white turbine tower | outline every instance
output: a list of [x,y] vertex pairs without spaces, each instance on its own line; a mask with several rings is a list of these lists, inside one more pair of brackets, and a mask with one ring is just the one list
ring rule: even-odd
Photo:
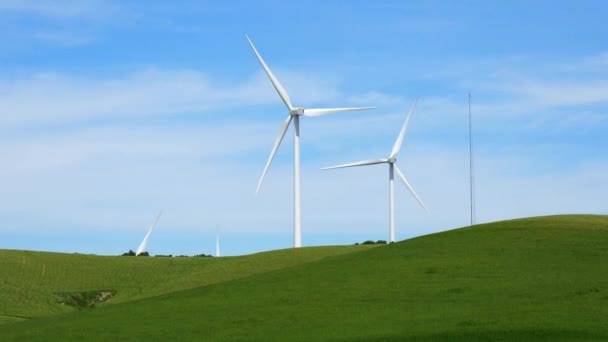
[[220,257],[220,246],[219,229],[220,229],[219,225],[217,225],[216,230],[216,257]]
[[302,107],[294,107],[286,91],[268,67],[247,35],[246,37],[256,56],[275,89],[287,108],[289,113],[287,118],[282,125],[276,138],[271,152],[260,179],[256,191],[257,195],[270,165],[292,120],[294,124],[294,247],[301,247],[301,215],[300,192],[300,144],[299,121],[299,116],[319,116],[339,112],[374,109],[376,107],[344,108],[336,108],[306,109]]
[[396,158],[401,148],[405,134],[418,99],[417,97],[411,108],[403,126],[388,158],[384,159],[378,159],[368,160],[345,164],[330,167],[322,168],[324,170],[351,167],[369,165],[381,164],[385,163],[389,164],[389,210],[390,242],[394,242],[395,240],[394,198],[394,172],[395,170],[399,178],[427,213],[429,212],[396,164]]
[[147,246],[150,236],[158,221],[162,213],[162,211],[160,211],[156,217],[156,218],[153,223],[150,227],[148,231],[136,252],[136,256],[146,251]]

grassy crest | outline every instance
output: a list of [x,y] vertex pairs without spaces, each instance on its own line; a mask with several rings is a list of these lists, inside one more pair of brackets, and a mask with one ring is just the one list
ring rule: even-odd
[[280,250],[239,257],[205,258],[169,258],[105,256],[4,250],[0,250],[0,320],[0,325],[24,319],[46,316],[74,311],[74,307],[60,304],[65,298],[65,293],[72,293],[105,290],[116,291],[115,295],[105,303],[100,303],[96,306],[125,302],[248,276],[321,259],[328,256],[365,250],[374,247],[362,246],[339,246],[305,248],[298,250]]
[[[354,253],[338,255],[236,279],[164,294],[151,298],[6,325],[0,327],[1,340],[46,340],[50,337],[66,340],[168,340],[223,340],[232,339],[265,340],[398,340],[413,338],[420,340],[497,340],[608,340],[608,217],[579,215],[543,217],[499,222],[435,234]],[[286,255],[300,251],[288,250]]]

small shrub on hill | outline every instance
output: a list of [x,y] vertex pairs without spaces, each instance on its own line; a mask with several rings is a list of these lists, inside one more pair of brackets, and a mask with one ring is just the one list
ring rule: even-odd
[[381,244],[387,244],[387,241],[383,240],[379,240],[375,241],[371,240],[367,240],[361,243],[356,242],[355,245],[364,245]]
[[210,254],[208,255],[203,253],[203,254],[194,255],[194,257],[214,257]]

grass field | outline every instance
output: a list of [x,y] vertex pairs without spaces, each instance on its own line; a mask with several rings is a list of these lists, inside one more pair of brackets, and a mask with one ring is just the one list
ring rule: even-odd
[[[226,273],[235,274],[220,280],[197,284],[200,278],[182,275],[209,266],[205,262],[220,262],[221,260],[153,260],[154,258],[126,261],[119,258],[56,255],[64,258],[92,258],[95,262],[84,262],[92,268],[114,269],[128,266],[103,266],[104,263],[134,263],[129,266],[131,278],[143,269],[172,268],[163,263],[187,264],[191,271],[177,271],[187,284],[172,280],[173,283],[148,287],[121,279],[121,283],[136,284],[124,291],[118,289],[115,304],[53,316],[61,310],[43,312],[52,306],[49,303],[38,304],[38,310],[48,317],[0,325],[0,340],[44,341],[43,340],[608,340],[608,216],[551,216],[480,225],[426,236],[376,248],[345,247],[342,253],[333,253],[341,248],[287,250],[233,259],[242,268],[232,273],[232,265],[226,265]],[[284,253],[275,260],[274,267],[246,274],[245,258],[272,258],[273,253]],[[60,277],[52,289],[30,291],[27,300],[33,304],[45,297],[35,291],[50,293],[80,272],[76,272]],[[17,293],[4,279],[1,287],[9,293],[1,298],[4,313],[14,305],[24,307],[13,297]],[[77,280],[83,290],[120,284],[115,279]],[[35,283],[41,273],[40,266],[15,272],[15,278]],[[30,258],[38,258],[38,265],[47,258],[42,253],[4,251],[14,263],[14,253],[31,253]],[[326,255],[300,260],[312,250]],[[293,259],[291,264],[279,265],[277,259]]]
[[22,319],[46,316],[74,311],[72,307],[59,304],[57,293],[96,290],[117,290],[116,296],[106,303],[120,303],[235,279],[318,260],[330,256],[368,249],[370,246],[340,246],[336,247],[316,247],[297,250],[280,250],[239,257],[207,258],[184,258],[103,256],[23,251],[14,251],[0,250],[0,325]]

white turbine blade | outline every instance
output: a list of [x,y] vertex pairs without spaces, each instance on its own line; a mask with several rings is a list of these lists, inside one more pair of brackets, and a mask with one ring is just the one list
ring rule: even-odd
[[423,203],[422,201],[411,186],[404,175],[398,167],[394,163],[394,168],[398,176],[401,180],[418,202],[429,215],[430,215],[430,213]]
[[358,166],[371,165],[379,164],[383,163],[387,163],[389,161],[386,159],[375,159],[373,160],[368,160],[350,163],[344,164],[328,167],[321,168],[321,170],[325,170],[341,168],[354,167]]
[[358,107],[354,108],[332,108],[310,109],[304,109],[304,111],[303,115],[306,116],[318,116],[335,113],[339,112],[354,111],[367,110],[374,109],[377,107]]
[[162,213],[162,210],[157,216],[154,222],[153,223],[150,227],[146,235],[140,245],[136,253],[136,256],[144,252],[147,247],[148,241],[152,232],[158,221]]
[[256,190],[256,195],[259,191],[265,176],[271,163],[286,132],[293,117],[290,114],[281,127],[279,133],[275,141],[268,160],[266,164]]
[[417,101],[418,101],[418,97],[417,96],[409,112],[405,122],[395,143],[389,158],[395,158],[399,152],[401,148],[405,134],[415,107],[416,107]]
[[278,94],[290,111],[293,108],[289,96],[284,88],[268,67],[247,35],[246,34],[246,39],[247,39],[256,56],[266,73],[273,85]]

